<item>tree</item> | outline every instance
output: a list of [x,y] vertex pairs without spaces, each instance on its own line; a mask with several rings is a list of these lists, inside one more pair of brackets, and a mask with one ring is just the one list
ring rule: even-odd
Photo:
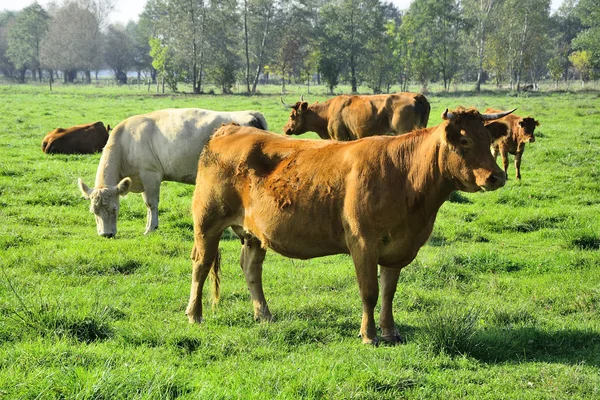
[[495,12],[502,3],[502,0],[463,0],[463,8],[465,17],[472,23],[473,27],[470,38],[475,47],[476,53],[477,75],[475,90],[480,93],[481,85],[484,80],[484,67],[487,41],[490,31],[494,29],[494,25],[497,20]]
[[134,44],[133,39],[122,25],[109,25],[105,40],[104,54],[106,64],[111,68],[117,80],[121,82],[126,75],[128,69],[134,66]]
[[293,0],[283,4],[283,8],[279,14],[274,27],[278,40],[276,44],[278,49],[274,54],[271,66],[277,74],[281,75],[282,79],[282,87],[281,89],[282,95],[285,91],[286,76],[290,79],[291,75],[295,73],[300,75],[309,53],[309,46],[312,40],[313,29],[310,22],[314,20],[313,11],[310,7],[307,0]]
[[494,32],[497,41],[504,45],[504,58],[507,62],[510,73],[510,79],[511,89],[516,87],[518,92],[528,64],[531,65],[531,60],[540,56],[540,52],[544,52],[544,46],[539,45],[544,42],[544,36],[549,27],[549,20],[550,0],[506,0],[503,5],[499,16],[503,22],[498,30]]
[[432,37],[429,33],[431,26],[428,20],[428,9],[434,0],[415,0],[411,4],[407,12],[403,17],[400,36],[406,41],[404,55],[407,59],[407,63],[410,67],[407,71],[410,75],[406,76],[419,81],[424,91],[429,81],[435,77],[437,68],[432,59],[432,55],[434,51]]
[[208,52],[211,56],[207,61],[207,74],[213,81],[216,85],[220,86],[223,93],[228,94],[232,92],[232,88],[236,81],[236,76],[238,71],[241,66],[241,60],[238,55],[239,33],[235,28],[239,25],[239,17],[236,0],[222,0],[218,2],[212,2],[208,10],[206,36]]
[[[558,9],[556,13],[551,17],[550,24],[550,35],[554,41],[554,56],[551,58],[553,66],[548,68],[554,71],[554,76],[558,75],[558,67],[561,66],[562,70],[561,74],[566,82],[569,77],[569,72],[570,63],[568,59],[569,55],[574,51],[572,44],[573,40],[583,29],[581,22],[576,12],[576,5],[578,0],[565,0]],[[559,84],[556,81],[556,86]]]
[[36,71],[41,82],[42,76],[40,57],[42,40],[47,31],[49,16],[47,12],[36,2],[25,8],[19,13],[12,28],[9,33],[7,55],[17,69],[21,71],[19,82],[24,82],[26,69],[31,69],[35,80]]
[[149,39],[151,36],[140,23],[129,21],[125,29],[132,40],[132,45],[133,67],[137,73],[138,85],[141,80],[143,71],[148,71],[154,82],[155,76],[155,70],[152,66],[152,59],[150,56],[150,50]]
[[585,86],[585,82],[590,80],[590,78],[593,74],[593,68],[592,57],[589,51],[584,50],[582,51],[575,51],[569,56],[569,60],[573,65],[579,73],[582,85]]
[[11,11],[0,12],[0,71],[3,76],[10,79],[15,75],[16,69],[14,64],[7,55],[8,47],[8,34],[15,22],[15,13]]
[[242,14],[244,30],[244,37],[246,82],[247,90],[252,93],[255,93],[259,78],[264,66],[269,63],[275,49],[272,43],[276,38],[272,33],[274,22],[279,12],[279,0],[243,0],[243,9]]
[[576,7],[576,12],[580,19],[584,28],[573,41],[574,47],[586,52],[589,56],[589,61],[591,64],[592,69],[591,74],[594,75],[594,69],[600,69],[600,3],[596,0],[580,0]]
[[86,80],[90,80],[89,71],[98,69],[102,61],[102,39],[97,17],[91,12],[74,3],[68,3],[57,10],[50,23],[48,32],[42,41],[41,61],[42,65],[51,69],[65,71],[65,82],[73,82],[77,71],[86,71]]

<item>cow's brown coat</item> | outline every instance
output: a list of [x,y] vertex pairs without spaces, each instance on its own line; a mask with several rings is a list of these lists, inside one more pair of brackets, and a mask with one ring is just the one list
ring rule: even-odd
[[98,122],[74,126],[66,129],[61,128],[57,128],[47,134],[44,138],[41,145],[43,153],[50,154],[58,153],[65,154],[90,154],[102,151],[107,142],[109,135],[110,125],[107,129],[102,122]]
[[427,126],[430,110],[430,106],[424,95],[405,92],[391,94],[369,95],[340,95],[322,103],[317,102],[310,105],[306,102],[301,101],[293,105],[289,120],[283,130],[286,135],[297,135],[310,131],[314,131],[323,139],[331,139],[343,141],[355,140],[360,138],[377,135],[393,134],[397,135]]
[[353,259],[363,305],[363,316],[360,332],[365,343],[378,343],[373,311],[378,299],[377,265],[381,265],[382,304],[380,322],[383,339],[392,342],[401,341],[392,314],[392,305],[400,270],[411,262],[430,235],[439,208],[455,190],[474,192],[484,189],[494,190],[504,185],[505,177],[489,151],[493,139],[476,110],[459,109],[454,115],[437,127],[417,131],[397,137],[385,136],[371,137],[347,143],[313,140],[297,140],[247,127],[229,125],[219,128],[201,154],[192,206],[195,242],[192,253],[193,269],[190,299],[186,312],[191,323],[202,321],[202,289],[209,272],[216,276],[219,269],[218,245],[223,230],[230,226],[242,240],[241,264],[252,299],[256,319],[269,320],[271,316],[262,288],[262,264],[268,247],[287,257],[305,259],[341,253],[350,254]]
[[[532,117],[527,117],[523,118],[513,114],[511,114],[498,121],[506,123],[509,129],[509,134],[496,141],[492,146],[492,153],[496,159],[499,152],[501,156],[505,173],[507,174],[508,166],[509,162],[508,157],[509,152],[515,156],[516,179],[521,179],[521,171],[520,171],[522,156],[525,148],[525,144],[529,142],[531,143],[535,142],[534,132],[536,127],[541,124]],[[499,111],[491,108],[490,108],[485,111],[488,113],[494,113]]]

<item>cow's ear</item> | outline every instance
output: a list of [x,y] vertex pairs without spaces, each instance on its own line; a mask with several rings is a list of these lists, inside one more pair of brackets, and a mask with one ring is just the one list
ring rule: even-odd
[[300,105],[299,109],[301,112],[305,112],[306,111],[308,107],[308,103],[306,102],[301,102]]
[[130,191],[132,184],[131,178],[127,177],[123,179],[117,184],[117,193],[122,196],[124,196]]
[[485,126],[488,130],[492,138],[492,141],[496,141],[502,137],[507,136],[509,132],[509,128],[507,124],[499,121],[495,121]]
[[535,126],[540,126],[540,122],[536,120],[535,121]]
[[461,135],[460,131],[456,129],[456,127],[451,124],[448,124],[445,129],[445,139],[446,143],[452,147],[456,147],[459,145],[459,141],[462,135]]
[[83,196],[86,200],[89,200],[91,194],[93,190],[94,189],[91,189],[85,184],[81,178],[78,178],[78,186]]

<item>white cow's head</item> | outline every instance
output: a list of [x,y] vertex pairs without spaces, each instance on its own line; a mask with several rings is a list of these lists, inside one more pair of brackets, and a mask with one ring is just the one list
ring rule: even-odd
[[79,177],[78,184],[84,198],[91,201],[90,210],[95,216],[98,234],[103,237],[110,238],[115,237],[117,230],[117,220],[119,209],[119,196],[123,196],[129,192],[132,182],[130,178],[124,178],[115,186],[106,186],[95,188],[89,188]]

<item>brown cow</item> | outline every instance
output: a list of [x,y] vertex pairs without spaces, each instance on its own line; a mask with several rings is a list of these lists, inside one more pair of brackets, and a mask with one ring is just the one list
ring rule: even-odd
[[192,251],[193,271],[190,298],[186,313],[191,323],[202,321],[202,289],[209,272],[213,277],[213,300],[218,300],[219,240],[223,231],[230,226],[242,240],[241,264],[253,303],[255,319],[268,320],[272,318],[262,289],[262,264],[268,247],[287,257],[305,259],[343,253],[352,255],[363,305],[363,314],[360,332],[364,343],[378,344],[374,318],[374,309],[378,299],[377,264],[381,265],[382,305],[380,319],[383,340],[395,343],[401,341],[392,314],[392,305],[400,270],[411,262],[430,235],[438,210],[455,189],[470,192],[498,189],[504,185],[506,178],[489,151],[493,138],[482,121],[498,118],[510,112],[493,115],[481,115],[477,110],[460,108],[455,112],[444,112],[442,125],[399,136],[377,136],[350,142],[298,140],[248,127],[227,125],[217,130],[200,157],[192,207],[195,243]]
[[[492,153],[496,159],[499,152],[501,154],[504,170],[507,175],[509,161],[508,158],[508,153],[515,155],[516,178],[521,180],[521,174],[520,169],[522,157],[526,142],[535,143],[534,129],[541,124],[533,118],[529,117],[523,118],[513,114],[505,117],[498,122],[505,122],[509,128],[509,135],[503,137],[492,145]],[[486,113],[496,113],[499,111],[488,107]]]
[[316,132],[323,139],[331,139],[343,141],[347,141],[375,135],[400,134],[427,127],[430,110],[430,106],[424,95],[404,92],[392,94],[368,95],[340,95],[322,103],[317,102],[310,105],[302,100],[294,105],[288,105],[281,100],[286,107],[292,108],[289,121],[282,130],[287,135],[297,135],[310,131]]
[[47,134],[42,141],[42,151],[47,154],[61,153],[62,154],[90,154],[102,151],[107,142],[109,135],[110,125],[104,126],[103,122],[99,122],[74,126],[66,129],[61,128],[57,128]]

